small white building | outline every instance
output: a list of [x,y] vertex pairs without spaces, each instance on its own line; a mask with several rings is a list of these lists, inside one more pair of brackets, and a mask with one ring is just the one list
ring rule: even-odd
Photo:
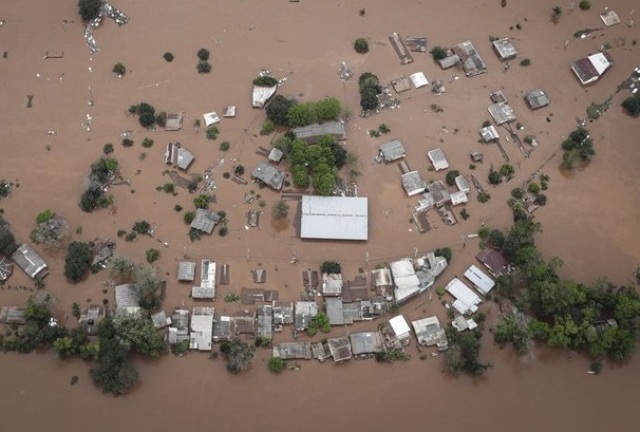
[[469,184],[464,175],[460,175],[455,178],[455,184],[459,191],[466,193],[468,193],[470,190]]
[[389,324],[394,334],[395,339],[399,341],[406,341],[408,342],[411,338],[411,330],[406,320],[403,315],[399,315],[389,320]]
[[474,286],[482,295],[486,296],[495,286],[495,282],[487,275],[483,272],[475,265],[471,265],[465,272],[464,275]]
[[450,195],[450,201],[452,206],[455,206],[467,203],[468,202],[468,198],[466,193],[461,191],[456,191],[458,192],[452,192]]
[[420,281],[417,275],[412,262],[408,257],[397,261],[391,262],[390,267],[395,287],[394,292],[395,299],[397,303],[401,303],[418,294],[421,290]]
[[201,281],[199,286],[192,287],[192,298],[204,300],[212,300],[215,298],[216,276],[216,263],[204,258],[201,263]]
[[430,83],[429,82],[423,72],[416,72],[418,73],[411,74],[409,77],[412,83],[416,89],[426,86]]
[[190,331],[190,349],[202,351],[211,351],[212,346],[213,322],[215,309],[211,307],[197,307],[193,309],[191,318]]
[[449,168],[449,164],[443,151],[439,148],[437,148],[428,152],[428,156],[435,170],[435,171],[439,171],[444,170]]
[[480,297],[476,294],[465,284],[457,278],[453,278],[445,288],[456,300],[454,301],[452,305],[456,311],[463,315],[466,315],[477,311],[477,305],[481,303]]

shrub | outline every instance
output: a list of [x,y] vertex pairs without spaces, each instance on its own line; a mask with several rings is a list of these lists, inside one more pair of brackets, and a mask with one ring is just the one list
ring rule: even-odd
[[586,11],[590,9],[591,7],[591,2],[588,0],[582,0],[581,2],[580,0],[579,6],[581,10]]
[[489,183],[493,185],[497,185],[501,183],[502,181],[502,177],[499,172],[492,169],[491,169],[488,175],[488,179]]
[[278,374],[285,370],[286,366],[285,362],[282,358],[278,357],[272,357],[268,362],[268,367],[271,372],[275,374]]
[[379,125],[378,130],[380,133],[385,134],[386,134],[392,131],[391,130],[387,124],[383,123]]
[[361,54],[365,54],[369,51],[369,47],[368,42],[365,38],[357,38],[354,44],[354,47],[355,51]]
[[122,145],[125,147],[132,147],[134,143],[134,141],[132,139],[128,138],[124,138],[122,141]]
[[211,64],[206,61],[201,61],[197,63],[196,69],[199,74],[209,74],[212,68]]
[[167,118],[167,114],[166,112],[162,112],[158,114],[157,114],[155,118],[155,122],[161,127],[165,127]]
[[239,165],[234,168],[234,174],[238,176],[242,176],[245,172],[245,168],[241,165]]
[[451,170],[447,172],[446,177],[446,183],[450,186],[454,186],[455,184],[455,178],[459,176],[459,171],[455,170]]
[[263,122],[260,134],[263,135],[267,135],[274,131],[275,129],[275,124],[269,119],[267,119]]
[[531,65],[531,60],[529,58],[525,58],[520,61],[520,66],[526,67],[527,66]]
[[460,213],[461,217],[464,219],[462,220],[467,220],[470,216],[467,210],[466,209],[462,209]]
[[146,258],[147,262],[151,264],[152,263],[158,260],[160,256],[160,251],[156,249],[148,249],[146,252]]
[[197,57],[202,61],[206,61],[209,59],[210,55],[210,51],[204,48],[200,48],[197,53]]
[[216,125],[210,125],[205,129],[206,138],[210,140],[214,140],[216,139],[218,134],[219,134],[219,130]]
[[195,197],[193,201],[196,208],[203,209],[207,209],[211,200],[210,196],[205,194],[199,194],[199,195]]
[[218,231],[219,236],[223,237],[227,235],[228,231],[228,230],[227,226],[220,226],[219,230]]
[[162,190],[166,193],[171,193],[171,194],[175,193],[175,185],[172,183],[166,183],[162,186]]
[[135,222],[132,228],[132,231],[142,235],[146,234],[150,234],[149,233],[151,229],[151,225],[148,222],[143,220],[144,221],[139,221]]
[[121,64],[123,63],[118,62],[113,66],[112,73],[113,71],[116,75],[123,76],[125,75],[127,70],[125,65]]
[[223,141],[220,145],[220,150],[223,151],[228,151],[230,147],[230,143],[227,141]]
[[324,261],[321,266],[321,270],[323,273],[330,274],[340,274],[341,272],[341,266],[339,262],[335,261]]
[[256,77],[253,81],[253,85],[260,87],[273,87],[278,85],[278,80],[275,78],[270,76],[264,75],[266,76],[262,76]]
[[524,195],[524,190],[523,192],[522,188],[514,188],[511,192],[512,197],[516,199],[522,199]]
[[79,14],[84,21],[90,21],[98,17],[103,0],[78,0],[78,10]]
[[186,212],[183,216],[183,219],[185,223],[185,224],[190,225],[193,220],[195,217],[195,212],[191,211],[188,211],[190,212]]
[[546,195],[544,194],[537,194],[534,202],[539,205],[542,206],[546,205],[547,199]]
[[169,63],[173,61],[174,59],[174,55],[170,52],[165,52],[163,56],[164,59]]
[[148,138],[144,138],[141,145],[145,148],[149,148],[153,146],[154,142],[152,139]]
[[56,216],[55,212],[54,212],[49,209],[48,209],[39,213],[36,217],[36,224],[40,224],[48,221],[52,219]]
[[539,193],[540,189],[540,187],[537,183],[533,182],[532,182],[528,185],[528,189],[531,193],[535,194]]
[[447,54],[445,49],[439,46],[435,46],[430,52],[434,61],[436,61],[441,60],[447,57]]
[[444,287],[440,287],[436,288],[436,293],[439,298],[443,297],[445,295],[446,291]]
[[12,233],[10,229],[6,225],[0,224],[0,253],[6,256],[10,256],[14,253],[18,246]]
[[477,198],[479,202],[484,203],[488,202],[489,201],[491,197],[490,194],[489,194],[485,192],[480,192]]
[[108,143],[103,146],[103,152],[106,156],[107,155],[114,152],[114,147],[112,143]]
[[183,210],[183,207],[181,205],[177,204],[174,207],[174,211],[179,212]]
[[287,218],[290,206],[289,205],[286,201],[282,200],[278,200],[274,205],[272,211],[272,215],[274,219],[279,220],[283,220]]

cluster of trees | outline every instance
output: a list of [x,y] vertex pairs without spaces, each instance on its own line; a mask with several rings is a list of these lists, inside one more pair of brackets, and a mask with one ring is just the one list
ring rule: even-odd
[[[334,98],[328,98],[315,102],[298,103],[293,99],[288,99],[281,95],[276,95],[268,104],[266,108],[266,114],[268,119],[272,121],[275,125],[290,127],[292,128],[305,126],[316,123],[321,123],[333,120],[338,120],[342,111],[340,102]],[[259,77],[263,80],[271,77]]]
[[328,317],[325,313],[321,312],[311,319],[306,330],[307,335],[311,337],[315,335],[319,329],[323,333],[329,333],[331,329]]
[[235,338],[229,341],[223,341],[220,346],[220,351],[225,357],[227,361],[227,371],[233,374],[237,374],[249,368],[255,353],[255,347],[241,341],[240,339]]
[[0,254],[9,257],[15,252],[18,247],[13,234],[10,228],[8,223],[0,216]]
[[568,169],[576,168],[579,164],[590,159],[595,153],[593,146],[593,142],[588,131],[584,128],[580,127],[569,134],[569,137],[562,142],[561,146],[564,152],[563,157],[563,166]]
[[491,167],[488,176],[488,180],[490,184],[495,185],[501,184],[505,177],[507,181],[511,180],[515,174],[515,169],[513,165],[507,164],[503,164],[498,171],[494,171]]
[[635,350],[635,341],[640,335],[640,297],[634,287],[617,286],[605,281],[598,281],[591,286],[560,278],[557,271],[563,262],[556,258],[546,261],[535,247],[533,235],[540,230],[540,226],[530,220],[519,220],[512,227],[506,237],[502,250],[515,267],[515,272],[498,280],[498,290],[511,299],[521,310],[532,314],[530,321],[517,316],[507,317],[500,322],[495,333],[496,341],[500,343],[512,342],[521,353],[527,353],[532,339],[544,340],[552,347],[579,349],[584,349],[597,360],[607,357],[615,361],[628,360]]
[[640,95],[636,94],[627,98],[622,102],[622,106],[626,111],[630,115],[634,117],[640,116]]
[[81,17],[83,21],[91,21],[99,16],[100,9],[105,0],[78,0],[78,12]]
[[277,220],[283,220],[287,219],[290,207],[286,200],[279,200],[274,203],[272,210],[272,217]]
[[327,196],[332,194],[337,180],[338,170],[344,166],[347,160],[347,150],[331,136],[327,135],[320,138],[313,146],[301,140],[288,137],[282,137],[275,142],[275,147],[283,151],[284,157],[288,162],[294,185],[299,188],[307,188],[312,185],[317,194]]
[[138,266],[126,256],[115,256],[110,262],[110,274],[117,284],[131,283],[134,284],[135,290],[140,302],[140,307],[151,313],[161,307],[161,300],[158,292],[161,285],[162,281],[156,268],[150,265]]
[[410,359],[410,356],[408,355],[402,350],[396,349],[398,350],[379,352],[375,354],[375,358],[377,362],[384,363],[391,363],[395,361],[401,360],[406,361]]
[[449,342],[449,348],[445,353],[445,363],[447,371],[451,374],[454,375],[464,372],[475,375],[481,375],[492,366],[490,363],[482,363],[478,360],[480,352],[482,332],[478,329],[463,332],[459,332],[452,327],[446,329]]
[[65,260],[64,273],[65,277],[72,283],[75,284],[84,278],[91,268],[93,256],[90,245],[80,241],[74,241],[69,244]]
[[382,88],[376,75],[369,72],[366,72],[359,76],[359,82],[360,104],[363,111],[370,111],[375,109],[379,104],[378,97],[382,92]]
[[153,128],[156,124],[161,127],[164,127],[166,124],[167,116],[166,112],[156,113],[156,109],[151,105],[145,102],[138,103],[140,104],[130,106],[129,111],[130,114],[137,115],[141,126],[145,128],[149,129]]
[[113,198],[105,193],[105,188],[114,178],[118,170],[118,163],[116,159],[107,157],[109,158],[101,158],[90,166],[89,184],[87,188],[81,196],[79,205],[82,210],[86,212],[91,212],[98,207],[106,207],[112,204]]
[[11,192],[12,188],[12,183],[3,179],[1,180],[0,181],[0,198],[3,198],[8,197]]
[[48,295],[38,300],[31,297],[27,300],[24,315],[25,321],[24,325],[14,329],[10,329],[4,334],[0,336],[0,347],[3,352],[14,351],[22,353],[29,353],[39,348],[51,346],[55,340],[68,335],[67,329],[59,325],[51,325],[52,312],[51,311],[51,299]]
[[286,361],[279,357],[272,357],[268,362],[268,368],[272,373],[277,374],[278,374],[285,370],[286,366]]

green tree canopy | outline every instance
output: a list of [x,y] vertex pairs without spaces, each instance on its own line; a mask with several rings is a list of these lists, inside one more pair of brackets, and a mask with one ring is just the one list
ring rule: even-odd
[[98,17],[103,0],[78,0],[78,10],[79,14],[84,21],[90,21],[97,17]]
[[64,273],[68,280],[73,283],[77,283],[84,277],[91,267],[92,257],[92,253],[88,244],[80,241],[74,241],[69,244],[65,261]]

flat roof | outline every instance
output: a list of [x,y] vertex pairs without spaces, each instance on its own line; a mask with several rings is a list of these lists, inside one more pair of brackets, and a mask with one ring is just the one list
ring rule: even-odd
[[503,60],[512,58],[517,56],[517,51],[514,45],[509,38],[504,38],[493,41],[493,45],[499,57]]
[[432,163],[435,170],[436,171],[447,169],[449,165],[445,155],[442,149],[438,148],[429,151],[428,156]]
[[401,141],[396,139],[380,145],[379,150],[385,162],[390,162],[395,160],[400,159],[406,156],[406,152],[404,147]]
[[401,337],[405,335],[410,334],[411,329],[410,329],[409,325],[403,315],[399,315],[389,320],[389,324],[397,337]]
[[303,195],[301,205],[301,239],[355,240],[368,240],[368,199],[364,197],[339,197],[333,196],[329,197],[321,196]]

